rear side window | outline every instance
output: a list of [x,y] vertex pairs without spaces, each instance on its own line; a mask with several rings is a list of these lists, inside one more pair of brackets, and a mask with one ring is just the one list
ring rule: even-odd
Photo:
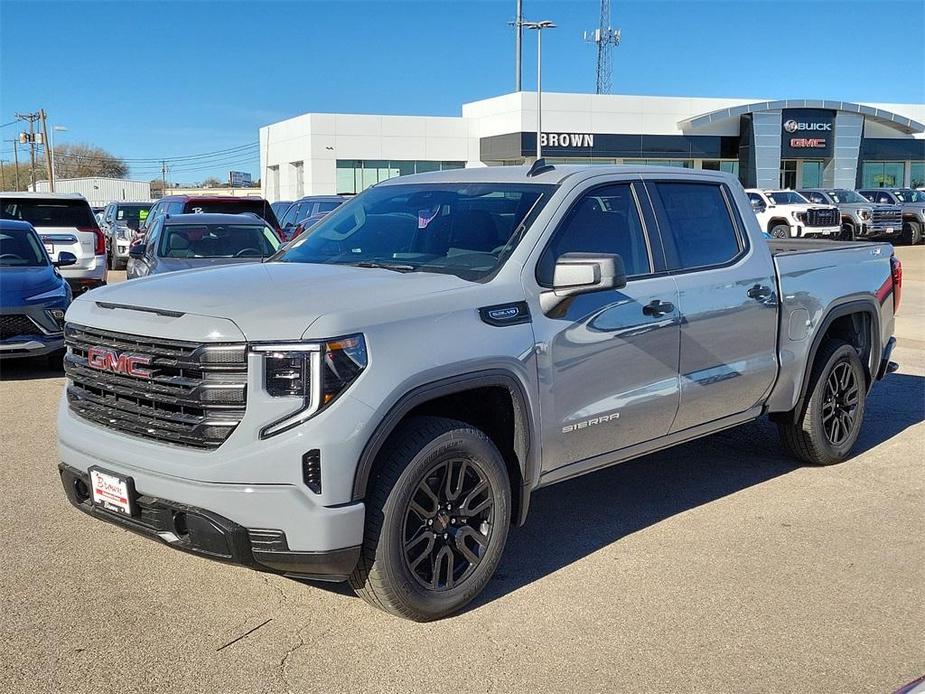
[[658,182],[650,185],[671,269],[690,269],[722,265],[734,259],[744,247],[735,227],[727,202],[720,185],[713,184],[678,182]]
[[48,227],[94,228],[98,225],[86,200],[38,199],[18,199],[10,198],[2,200],[2,209],[0,213],[3,219],[8,219],[28,221],[36,228]]
[[343,202],[339,201],[320,201],[318,205],[316,214],[325,213],[332,211],[338,207]]
[[651,270],[645,235],[636,204],[628,184],[615,184],[589,191],[572,207],[563,223],[556,231],[538,263],[536,277],[541,286],[552,286],[556,262],[561,255],[573,252],[605,254],[617,254],[621,256],[627,276],[647,275]]

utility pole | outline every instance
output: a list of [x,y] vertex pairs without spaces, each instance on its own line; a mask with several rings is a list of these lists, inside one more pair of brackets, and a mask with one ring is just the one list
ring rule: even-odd
[[166,196],[167,189],[166,180],[167,168],[166,161],[162,159],[162,197]]
[[40,113],[16,113],[15,115],[18,120],[23,120],[29,122],[29,129],[28,133],[24,132],[20,134],[20,143],[30,145],[31,181],[33,192],[36,188],[35,157],[36,136],[35,131],[35,123],[40,117]]
[[48,136],[46,113],[44,109],[40,109],[39,116],[41,122],[46,162],[46,166],[48,170],[49,186],[49,192],[55,193],[55,176],[50,143]]
[[6,190],[4,166],[7,162],[4,160],[0,160],[0,191]]
[[15,190],[19,191],[20,187],[19,165],[18,158],[18,140],[15,138],[7,141],[13,144],[14,163],[15,169]]

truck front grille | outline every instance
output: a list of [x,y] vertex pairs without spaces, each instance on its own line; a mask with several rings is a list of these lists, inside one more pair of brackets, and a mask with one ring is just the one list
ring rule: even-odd
[[902,210],[898,207],[873,207],[871,215],[871,227],[875,230],[883,230],[891,226],[897,232],[902,228]]
[[0,339],[7,339],[20,336],[42,335],[42,333],[38,326],[26,315],[18,314],[9,314],[0,316]]
[[840,225],[840,213],[838,209],[834,208],[812,209],[808,210],[806,218],[806,227],[832,227]]
[[242,343],[202,344],[118,333],[67,323],[65,329],[66,346],[65,371],[68,378],[67,395],[70,409],[76,415],[95,424],[130,435],[186,447],[214,450],[224,442],[243,418],[246,405],[246,346]]

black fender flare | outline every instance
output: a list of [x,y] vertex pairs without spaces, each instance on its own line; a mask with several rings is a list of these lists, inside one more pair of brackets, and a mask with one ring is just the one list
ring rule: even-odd
[[482,387],[505,387],[511,395],[515,418],[514,449],[520,468],[520,490],[517,502],[518,516],[512,520],[516,526],[522,525],[526,517],[530,494],[540,471],[539,444],[534,439],[538,434],[539,430],[534,418],[525,386],[513,372],[500,368],[493,368],[448,377],[414,387],[399,398],[378,424],[363,449],[355,471],[352,493],[352,501],[359,501],[365,498],[370,477],[376,458],[385,442],[405,416],[416,407],[434,399]]
[[870,360],[874,359],[875,363],[879,364],[882,348],[880,334],[880,322],[879,305],[874,298],[869,296],[862,298],[852,298],[831,307],[814,334],[803,375],[800,391],[800,395],[791,416],[796,419],[804,407],[807,395],[812,368],[816,358],[817,352],[828,329],[835,320],[844,316],[859,313],[867,313],[870,317],[870,335],[871,354],[864,366],[869,378],[868,392],[876,379],[876,370],[871,370]]

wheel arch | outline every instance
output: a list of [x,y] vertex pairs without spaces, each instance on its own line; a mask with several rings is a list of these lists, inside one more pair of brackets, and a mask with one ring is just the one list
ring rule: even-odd
[[766,227],[766,231],[770,232],[773,227],[779,224],[782,224],[788,226],[788,229],[791,226],[787,219],[782,217],[772,217],[768,222]]
[[[472,396],[482,395],[487,391],[506,394],[511,416],[509,431],[506,422],[490,425],[486,433],[499,448],[505,458],[511,480],[512,508],[512,521],[519,526],[525,521],[535,477],[539,469],[538,447],[533,440],[538,431],[524,383],[513,373],[500,367],[461,374],[418,385],[402,395],[380,421],[367,441],[360,456],[354,476],[352,501],[364,500],[375,469],[379,452],[403,421],[418,414],[436,414],[455,418],[476,425],[479,419],[464,411],[453,412],[453,406]],[[478,408],[489,416],[499,403]]]
[[[812,370],[819,348],[827,338],[836,337],[843,339],[862,351],[861,358],[869,390],[876,377],[876,370],[870,365],[875,356],[879,361],[879,355],[882,348],[880,334],[880,316],[878,303],[871,297],[860,298],[854,297],[830,307],[814,334],[804,367],[798,400],[794,409],[789,415],[794,418],[802,410],[806,401]],[[852,332],[856,338],[852,340]]]

